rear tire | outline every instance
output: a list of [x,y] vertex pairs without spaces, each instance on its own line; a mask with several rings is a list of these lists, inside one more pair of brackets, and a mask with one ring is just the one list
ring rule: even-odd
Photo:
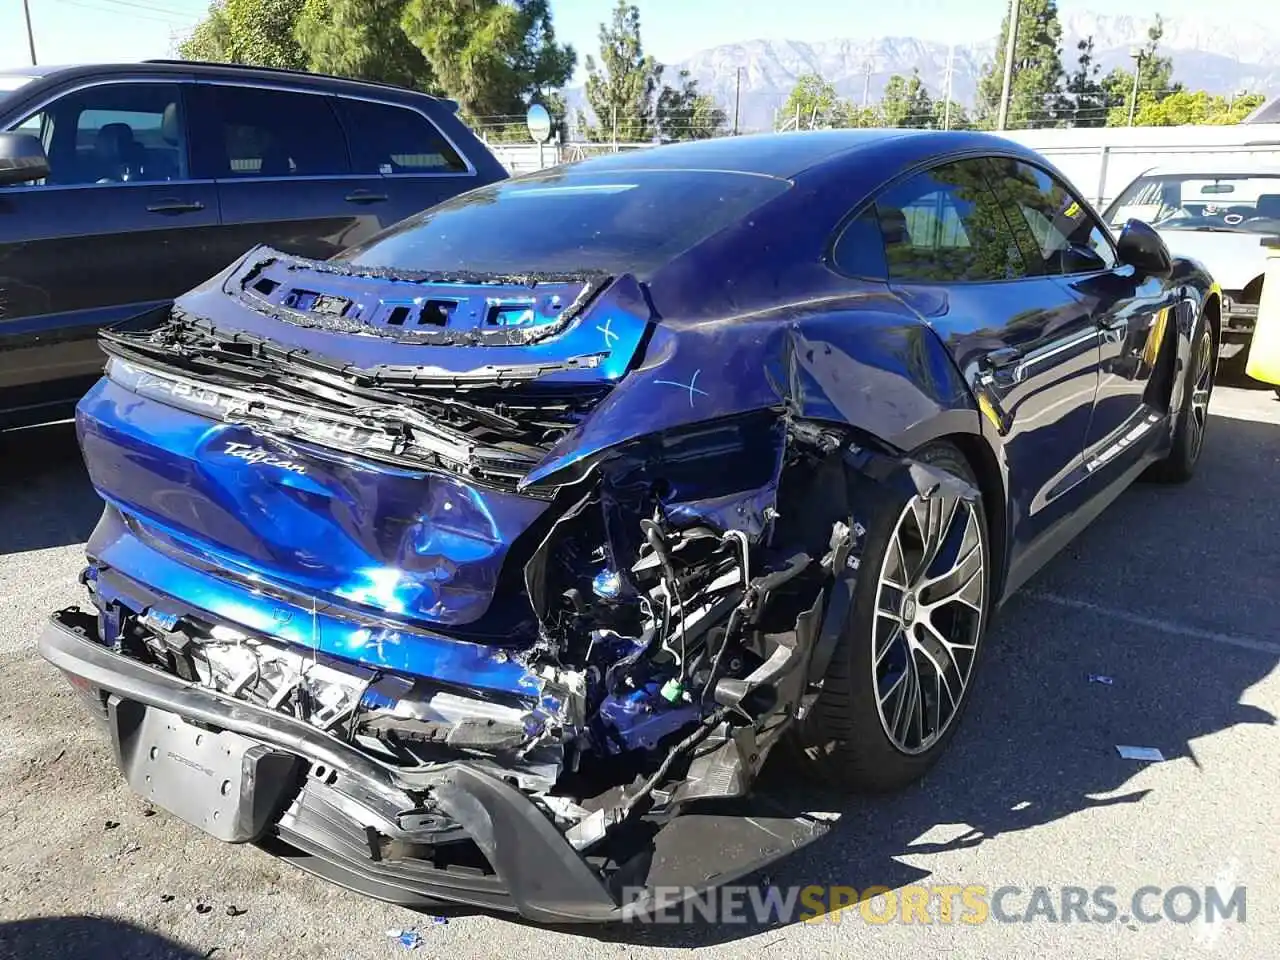
[[[956,730],[974,680],[991,607],[989,537],[980,497],[973,503],[936,494],[932,498],[902,497],[885,506],[868,526],[854,597],[821,691],[810,713],[794,728],[801,764],[815,778],[847,791],[880,792],[898,789],[921,777],[943,753]],[[916,452],[912,457],[978,486],[964,456],[952,444],[938,443]]]
[[1217,357],[1213,340],[1213,330],[1202,315],[1197,326],[1187,370],[1182,406],[1179,412],[1171,449],[1166,458],[1152,465],[1144,474],[1144,478],[1165,483],[1185,483],[1194,475],[1202,450],[1208,422],[1208,408],[1215,380]]

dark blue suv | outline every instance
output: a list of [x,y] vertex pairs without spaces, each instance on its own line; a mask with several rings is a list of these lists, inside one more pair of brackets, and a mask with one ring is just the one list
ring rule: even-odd
[[296,72],[177,61],[139,63],[0,71],[0,429],[65,416],[102,370],[97,328],[163,304],[211,276],[258,243],[310,258],[327,258],[410,215],[464,191],[507,176],[497,160],[457,117],[455,103],[405,89]]

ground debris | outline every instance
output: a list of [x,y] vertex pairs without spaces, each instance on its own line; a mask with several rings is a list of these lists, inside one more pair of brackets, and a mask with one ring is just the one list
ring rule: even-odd
[[1138,746],[1117,745],[1116,750],[1123,759],[1150,762],[1163,762],[1165,758],[1159,748]]

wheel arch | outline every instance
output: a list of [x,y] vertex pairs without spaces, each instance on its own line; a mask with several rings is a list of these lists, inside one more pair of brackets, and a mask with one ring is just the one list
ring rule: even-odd
[[1221,297],[1218,291],[1214,290],[1207,294],[1202,309],[1202,313],[1213,328],[1214,334],[1214,345],[1215,357],[1220,353],[1219,348],[1222,332]]
[[967,433],[952,433],[939,436],[936,442],[945,442],[957,448],[969,465],[977,481],[982,498],[992,552],[992,594],[997,603],[993,603],[993,609],[1003,595],[1007,576],[1007,565],[1009,553],[1009,523],[1005,482],[996,454],[981,434]]

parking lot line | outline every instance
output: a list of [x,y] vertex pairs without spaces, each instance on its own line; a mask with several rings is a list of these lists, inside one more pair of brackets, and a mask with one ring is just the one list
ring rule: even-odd
[[1020,595],[1030,600],[1038,600],[1073,609],[1082,610],[1165,633],[1280,656],[1280,642],[1216,632],[1176,623],[1053,593],[1029,590]]

